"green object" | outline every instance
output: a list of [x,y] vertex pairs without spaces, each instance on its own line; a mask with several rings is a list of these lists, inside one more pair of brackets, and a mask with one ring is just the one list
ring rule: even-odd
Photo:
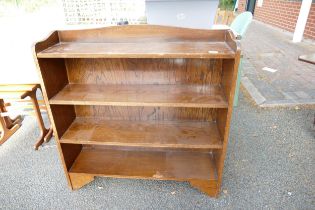
[[238,69],[238,73],[237,78],[235,90],[234,101],[234,107],[238,106],[238,102],[239,94],[240,86],[242,74],[242,66],[243,60],[241,57]]
[[242,37],[244,36],[246,32],[248,27],[252,20],[252,13],[250,12],[243,12],[234,19],[230,26],[230,27],[233,31],[234,32],[238,33],[236,34]]
[[234,0],[220,0],[219,3],[219,8],[225,10],[233,10],[235,4]]
[[[233,32],[237,34],[237,38],[238,37],[242,38],[245,34],[250,23],[251,23],[252,19],[252,13],[250,12],[243,12],[235,18],[230,27],[233,31]],[[236,106],[238,105],[238,101],[240,85],[242,73],[242,59],[241,57],[240,61],[237,78],[235,91],[234,102],[234,106]]]

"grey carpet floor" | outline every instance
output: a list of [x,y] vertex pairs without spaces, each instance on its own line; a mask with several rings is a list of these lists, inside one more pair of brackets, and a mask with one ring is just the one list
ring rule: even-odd
[[240,105],[234,110],[230,138],[223,180],[222,193],[218,199],[210,198],[191,187],[188,183],[171,181],[130,180],[126,179],[98,178],[80,190],[72,191],[68,188],[54,140],[42,147],[37,151],[33,151],[33,145],[39,133],[35,119],[31,117],[26,117],[20,130],[8,141],[0,147],[0,209],[7,209],[315,209],[315,133],[312,123],[315,111],[311,109],[260,109],[252,106],[241,93]]

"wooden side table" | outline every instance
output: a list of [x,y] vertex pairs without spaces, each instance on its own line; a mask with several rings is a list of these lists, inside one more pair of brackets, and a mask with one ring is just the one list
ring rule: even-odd
[[[25,97],[30,97],[31,102],[33,106],[40,130],[40,136],[37,141],[34,147],[37,150],[39,146],[43,144],[43,141],[48,142],[52,136],[52,129],[50,128],[47,129],[44,124],[40,111],[39,105],[36,97],[36,93],[37,89],[41,89],[39,84],[28,84],[26,85],[0,85],[0,98],[4,99],[13,100],[21,100],[27,98]],[[1,113],[3,117],[1,117],[4,122],[1,127],[7,127],[3,128],[3,139],[0,143],[1,144],[9,138],[17,129],[16,122],[5,115],[6,111],[3,100],[2,101],[2,108]],[[11,129],[10,126],[12,125],[14,126]]]

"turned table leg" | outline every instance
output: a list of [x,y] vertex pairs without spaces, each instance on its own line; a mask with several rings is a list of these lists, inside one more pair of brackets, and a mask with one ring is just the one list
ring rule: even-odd
[[[44,140],[46,143],[50,141],[50,140],[53,135],[53,129],[51,128],[49,128],[49,130],[47,134],[44,138]],[[49,114],[47,114],[49,121],[50,122],[51,122]],[[40,85],[39,87],[38,87],[41,92],[42,95],[42,90]],[[38,102],[37,98],[36,98],[37,102],[38,105]],[[35,91],[35,96],[36,96],[36,92]]]
[[44,141],[47,142],[49,141],[52,136],[52,129],[47,129],[44,124],[41,114],[36,96],[36,90],[31,92],[28,95],[31,99],[35,113],[35,115],[37,119],[40,130],[40,136],[34,146],[35,150],[38,150],[38,147],[42,145]]

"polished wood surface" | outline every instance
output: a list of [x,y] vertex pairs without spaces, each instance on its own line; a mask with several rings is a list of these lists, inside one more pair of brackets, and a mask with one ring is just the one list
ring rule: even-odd
[[[33,47],[33,55],[37,69],[40,81],[44,99],[47,106],[47,110],[51,123],[56,141],[56,145],[58,149],[61,161],[67,181],[69,186],[71,186],[71,182],[67,171],[67,163],[73,163],[69,160],[69,155],[72,159],[73,150],[76,150],[76,145],[63,151],[59,142],[59,134],[57,128],[57,123],[63,121],[59,117],[53,116],[52,112],[52,108],[49,103],[49,99],[53,96],[59,91],[68,83],[68,79],[63,59],[40,59],[37,57],[37,53],[59,42],[60,39],[57,31],[53,32],[43,40],[34,44]],[[62,130],[60,124],[58,129]],[[66,116],[64,117],[67,119],[70,117]],[[75,110],[71,106],[70,109]],[[60,113],[65,114],[61,110]],[[65,126],[68,124],[62,124]]]
[[[221,83],[222,65],[222,59],[166,59],[144,59],[140,58],[134,59],[124,59],[120,58],[112,59],[106,59],[100,58],[98,59],[65,59],[65,63],[67,68],[66,72],[68,76],[70,84],[92,84],[105,85],[109,84],[126,85],[139,84],[168,85],[166,84],[183,85],[217,85]],[[58,68],[58,74],[60,70],[57,66],[53,68]]]
[[194,108],[172,107],[136,107],[132,106],[127,107],[115,106],[95,106],[81,105],[79,106],[75,106],[76,116],[79,117],[84,117],[101,118],[107,120],[146,121],[207,121],[211,122],[216,120],[217,113],[217,109],[211,108]]
[[[38,49],[37,54],[37,58],[234,58],[237,48],[231,48],[226,41],[227,37],[232,35],[228,31],[222,30],[200,30],[161,26],[136,25],[138,26],[129,26],[109,27],[97,29],[70,31],[58,31],[59,41],[58,43],[49,42],[49,47]],[[52,37],[51,40],[56,41]],[[147,46],[149,42],[150,47]]]
[[83,173],[98,176],[103,176],[127,178],[142,178],[149,179],[172,180],[188,180],[193,179],[214,180],[218,179],[212,158],[211,153],[172,151],[167,150],[163,151],[147,150],[106,149],[94,149],[86,148],[81,151],[70,170],[70,173]]
[[35,45],[34,52],[42,85],[48,112],[52,120],[58,148],[69,186],[73,189],[78,189],[94,180],[94,176],[102,176],[124,178],[136,178],[189,181],[191,185],[210,196],[218,196],[220,189],[233,107],[234,90],[240,55],[240,47],[231,31],[225,30],[201,30],[162,26],[138,25],[134,26],[106,27],[98,29],[59,31],[54,32],[45,40]]
[[308,62],[306,63],[314,64],[315,66],[315,53],[311,54],[303,55],[299,56],[298,60],[299,59],[301,61]]
[[224,42],[172,42],[164,43],[158,42],[156,43],[150,43],[149,48],[147,43],[59,43],[37,54],[38,58],[140,58],[210,58],[235,58],[235,52]]
[[179,27],[175,27],[154,25],[125,25],[123,26],[113,26],[101,28],[94,29],[72,30],[58,31],[59,38],[60,42],[78,42],[111,43],[109,42],[118,43],[126,43],[130,42],[135,43],[146,43],[159,42],[161,43],[175,41],[194,41],[221,42],[226,39],[227,34],[225,30],[214,30],[192,29]]
[[171,107],[196,107],[219,108],[226,108],[227,104],[223,92],[219,86],[212,86],[182,85],[95,85],[69,84],[48,102],[52,104],[87,105],[100,105],[123,106],[148,106]]
[[[240,60],[241,55],[239,50],[234,60],[224,60],[223,65],[222,85],[226,93],[226,97],[228,98],[229,108],[227,109],[218,109],[217,116],[217,121],[220,134],[223,136],[223,146],[222,150],[213,151],[216,166],[218,174],[218,186],[221,186],[223,175],[224,163],[226,155],[229,137],[231,121],[233,109],[234,104],[233,106],[235,92],[236,80],[237,80],[238,68]],[[233,45],[233,41],[230,41],[232,44]],[[237,41],[235,44],[238,45]]]
[[133,147],[137,146],[157,148],[161,147],[184,148],[200,148],[217,149],[222,148],[222,142],[215,123],[203,122],[153,122],[116,121],[108,121],[85,118],[77,118],[61,138],[60,143],[88,144],[99,145],[112,145],[129,146]]

